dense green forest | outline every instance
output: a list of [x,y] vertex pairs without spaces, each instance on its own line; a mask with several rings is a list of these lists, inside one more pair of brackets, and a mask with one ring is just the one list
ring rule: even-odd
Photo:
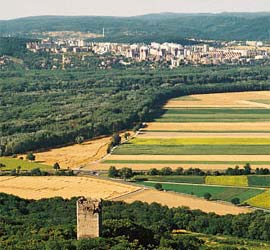
[[147,41],[168,42],[174,42],[185,43],[184,38],[213,39],[222,40],[269,40],[269,33],[270,13],[242,13],[202,14],[180,14],[164,13],[133,17],[105,17],[93,16],[75,17],[53,16],[31,17],[4,21],[0,21],[0,35],[17,34],[19,33],[23,35],[25,33],[48,31],[73,31],[92,32],[101,34],[104,26],[106,28],[106,41],[139,42]]
[[[41,249],[56,250],[60,249],[73,250],[81,250],[94,249],[98,250],[115,249],[113,250],[140,249],[170,250],[174,249],[185,250],[210,249],[223,250],[227,249],[232,250],[245,250],[249,248],[245,239],[260,240],[259,248],[255,248],[255,242],[252,243],[253,249],[266,249],[263,241],[270,241],[270,235],[269,231],[270,221],[270,214],[259,211],[248,214],[219,216],[213,213],[207,214],[197,210],[192,211],[185,208],[176,208],[170,209],[166,206],[162,206],[156,203],[150,205],[140,202],[135,202],[131,204],[127,204],[120,202],[103,201],[103,223],[102,238],[76,241],[76,198],[69,200],[65,200],[61,198],[42,199],[38,201],[30,200],[26,200],[6,194],[0,193],[0,249],[11,250],[37,250]],[[198,236],[190,235],[176,235],[174,236],[170,233],[175,229],[184,229],[194,232],[212,235],[240,237],[242,239],[232,238],[226,238],[227,247],[219,247],[216,245],[207,248],[203,248],[205,241]],[[233,247],[238,242],[241,247]],[[219,237],[225,242],[225,238]]]
[[173,70],[151,70],[135,67],[128,69],[96,70],[66,71],[28,70],[6,71],[0,72],[0,150],[2,155],[9,155],[74,142],[77,135],[86,138],[90,138],[101,135],[108,135],[121,130],[134,127],[141,123],[152,119],[159,114],[161,105],[170,98],[183,95],[199,93],[222,92],[252,90],[263,90],[270,89],[269,79],[270,67],[227,67],[185,67]]

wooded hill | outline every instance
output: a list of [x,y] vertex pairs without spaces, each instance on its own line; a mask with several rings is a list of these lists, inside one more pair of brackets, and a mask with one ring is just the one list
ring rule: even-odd
[[0,21],[0,36],[17,33],[25,33],[49,31],[76,31],[89,32],[101,34],[104,26],[106,33],[105,41],[124,42],[150,42],[154,41],[161,42],[175,42],[184,43],[188,42],[182,38],[214,39],[219,40],[269,40],[270,13],[233,13],[211,14],[183,14],[163,13],[161,14],[154,14],[132,17],[113,17],[91,16],[44,16],[23,18],[4,21]]

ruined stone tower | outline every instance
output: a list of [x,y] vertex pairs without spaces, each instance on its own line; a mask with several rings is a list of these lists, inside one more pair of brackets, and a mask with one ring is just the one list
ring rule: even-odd
[[88,238],[92,238],[99,237],[101,232],[101,200],[82,197],[77,202],[77,239]]

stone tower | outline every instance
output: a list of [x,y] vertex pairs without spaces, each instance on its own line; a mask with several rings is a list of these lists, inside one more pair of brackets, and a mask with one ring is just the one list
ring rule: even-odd
[[99,237],[101,232],[101,200],[82,197],[77,202],[77,239],[88,238],[92,238]]

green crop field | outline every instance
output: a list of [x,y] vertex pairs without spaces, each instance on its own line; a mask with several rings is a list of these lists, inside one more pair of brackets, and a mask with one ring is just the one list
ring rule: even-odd
[[254,117],[256,116],[250,117],[245,116],[241,117],[238,117],[238,115],[228,117],[224,116],[224,118],[220,117],[210,116],[182,116],[178,115],[180,116],[164,116],[155,120],[157,122],[173,123],[184,122],[230,122],[228,123],[235,122],[263,122],[270,121],[270,119],[269,115],[260,116]]
[[34,162],[30,162],[25,160],[15,159],[17,158],[0,157],[0,163],[5,165],[7,167],[0,168],[3,170],[10,170],[17,169],[18,166],[22,167],[21,168],[21,170],[30,170],[35,168],[39,168],[42,170],[51,170],[52,168],[52,166],[50,166]]
[[[199,197],[203,197],[205,193],[209,193],[211,194],[213,199],[222,200],[230,202],[233,198],[239,198],[241,203],[245,202],[247,200],[264,192],[266,192],[264,190],[260,189],[242,188],[230,187],[218,187],[214,186],[196,185],[180,184],[162,183],[162,186],[164,190],[177,192],[187,194],[191,194]],[[146,186],[154,187],[155,183],[158,183],[156,182],[139,182]]]
[[205,138],[174,138],[170,139],[164,138],[136,138],[130,141],[130,143],[137,145],[270,145],[270,138],[215,138],[207,137]]
[[147,176],[136,176],[139,178],[141,177],[146,178],[150,181],[159,182],[166,182],[183,183],[201,184],[204,184],[204,177],[202,176],[151,176],[145,175]]
[[270,187],[270,176],[248,176],[248,182],[249,186],[255,186]]
[[124,144],[119,147],[113,151],[113,154],[120,155],[270,155],[269,145],[148,145],[128,144]]
[[213,185],[217,185],[234,186],[238,186],[247,187],[248,185],[248,177],[246,176],[206,176],[205,180],[205,184]]
[[181,108],[183,109],[175,108],[166,109],[164,114],[159,118],[155,120],[158,122],[216,122],[214,121],[221,122],[242,122],[265,121],[270,121],[270,114],[269,109],[235,109],[229,108],[225,109],[219,108],[206,108],[208,109],[200,108]]

